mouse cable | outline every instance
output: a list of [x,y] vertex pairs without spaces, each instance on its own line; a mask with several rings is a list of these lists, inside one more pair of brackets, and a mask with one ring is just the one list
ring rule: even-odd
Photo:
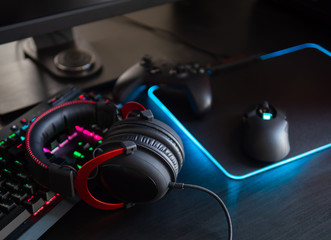
[[231,218],[228,210],[226,206],[222,200],[217,194],[210,190],[206,188],[196,185],[195,185],[180,183],[171,182],[169,185],[169,188],[176,189],[193,189],[202,191],[209,194],[216,199],[221,206],[225,213],[226,218],[228,226],[228,239],[231,240],[233,235],[232,224]]
[[226,70],[237,67],[241,67],[243,65],[254,63],[256,63],[263,60],[261,58],[262,55],[258,54],[256,55],[254,55],[246,57],[226,63],[222,63],[217,65],[210,66],[209,70],[210,70],[211,75],[216,74],[223,71],[224,70]]

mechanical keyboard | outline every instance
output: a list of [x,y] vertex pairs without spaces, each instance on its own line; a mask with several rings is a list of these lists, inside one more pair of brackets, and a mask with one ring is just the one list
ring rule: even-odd
[[[81,90],[76,88],[71,88],[61,92],[39,104],[5,127],[0,130],[0,239],[35,239],[39,237],[78,202],[80,199],[65,199],[60,195],[42,187],[37,184],[29,173],[26,167],[25,146],[24,147],[25,135],[30,124],[39,115],[50,108],[68,101],[79,99],[99,101],[110,101],[106,98],[93,92],[85,93]],[[102,141],[102,136],[108,129],[99,129],[98,126],[75,126],[75,127],[60,135],[45,146],[44,151],[47,156],[58,163],[65,162],[73,164],[78,168],[91,158],[95,146]]]

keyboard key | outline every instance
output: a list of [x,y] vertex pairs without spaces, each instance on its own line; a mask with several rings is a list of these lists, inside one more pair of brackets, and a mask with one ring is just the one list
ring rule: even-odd
[[32,195],[36,192],[37,188],[37,185],[34,183],[27,183],[22,186],[25,192],[31,195]]
[[14,166],[15,164],[15,168],[18,170],[22,170],[24,166],[24,165],[23,161],[15,160],[13,164]]
[[7,164],[7,159],[4,157],[0,157],[0,166],[3,168],[5,168]]
[[67,134],[60,134],[57,138],[57,142],[59,143],[63,143],[66,139],[67,140],[68,137]]
[[0,187],[3,187],[5,183],[6,179],[7,178],[4,178],[1,174],[0,176]]
[[5,168],[5,170],[4,168],[2,172],[4,176],[8,178],[12,178],[13,174],[13,171],[11,169],[7,168]]
[[19,181],[26,182],[29,178],[27,174],[20,172],[16,174],[16,176]]
[[56,140],[55,140],[51,142],[50,145],[50,150],[52,151],[58,147],[59,146],[59,142]]
[[28,125],[29,123],[29,121],[25,118],[21,119],[22,126],[23,125]]
[[52,198],[57,194],[52,191],[48,190],[41,189],[39,190],[38,191],[38,195],[42,197],[45,200],[43,201],[48,201],[52,199]]
[[19,159],[24,157],[24,149],[23,144],[20,140],[19,142],[16,142],[15,145],[9,148],[8,152],[13,159]]
[[45,205],[45,201],[42,198],[33,196],[23,202],[24,205],[29,212],[33,214],[34,213],[38,211],[41,207]]
[[14,181],[8,181],[5,183],[5,187],[10,190],[14,191],[18,191],[20,189],[20,185],[17,181],[13,180]]
[[6,140],[2,140],[1,142],[0,140],[0,151],[4,153],[6,153],[8,149],[12,146],[12,143]]
[[0,202],[0,210],[5,213],[8,213],[17,206],[13,201],[6,201],[4,202]]
[[28,196],[28,194],[26,193],[22,193],[16,192],[18,193],[12,193],[11,196],[12,200],[17,204],[19,204],[23,202],[23,200],[25,200]]
[[16,133],[12,133],[12,134],[8,136],[8,140],[14,142],[18,140],[19,138],[19,137]]
[[0,201],[2,201],[8,199],[9,195],[10,197],[10,192],[8,190],[4,189],[0,189]]
[[21,136],[25,136],[26,133],[29,126],[30,125],[25,125],[21,127],[20,130],[20,134]]
[[17,125],[13,125],[9,128],[14,132],[18,131],[19,127],[18,129]]

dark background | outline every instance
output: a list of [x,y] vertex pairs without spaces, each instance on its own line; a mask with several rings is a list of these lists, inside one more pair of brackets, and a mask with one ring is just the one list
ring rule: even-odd
[[[253,55],[267,53],[307,42],[318,43],[327,49],[331,49],[329,26],[327,22],[274,4],[269,1],[245,0],[220,1],[216,0],[203,1],[201,0],[161,6],[138,12],[77,27],[75,31],[77,35],[90,41],[100,53],[105,65],[103,72],[93,81],[73,82],[77,86],[86,87],[111,81],[146,54],[173,61],[198,61],[205,64],[215,65]],[[231,214],[234,228],[234,239],[329,239],[331,234],[330,225],[331,221],[330,152],[326,151],[242,181],[236,181],[228,178],[181,134],[186,150],[186,161],[177,181],[202,185],[214,191],[224,200]],[[94,209],[81,202],[47,232],[41,239],[226,239],[227,227],[223,213],[216,201],[206,194],[190,190],[174,190],[158,202],[128,209],[106,212]],[[21,63],[19,69],[27,70],[26,78],[34,81],[33,99],[28,84],[23,96],[12,93],[14,99],[21,99],[31,104],[61,88],[66,84],[37,69],[20,55],[20,43],[10,43],[1,46],[0,64],[8,67]],[[3,125],[16,115],[11,113],[0,118]],[[13,109],[20,103],[12,100],[6,106]],[[107,94],[111,93],[111,83],[102,91]],[[8,83],[12,78],[6,76],[0,84]],[[157,115],[167,122],[166,115]]]

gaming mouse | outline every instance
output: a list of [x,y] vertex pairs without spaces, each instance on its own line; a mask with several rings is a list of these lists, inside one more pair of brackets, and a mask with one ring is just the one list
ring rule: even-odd
[[256,106],[253,110],[246,113],[243,119],[244,124],[243,143],[244,152],[253,159],[268,162],[276,162],[281,160],[287,156],[290,150],[288,130],[288,123],[284,114],[278,111],[271,105],[267,101],[262,104]]

